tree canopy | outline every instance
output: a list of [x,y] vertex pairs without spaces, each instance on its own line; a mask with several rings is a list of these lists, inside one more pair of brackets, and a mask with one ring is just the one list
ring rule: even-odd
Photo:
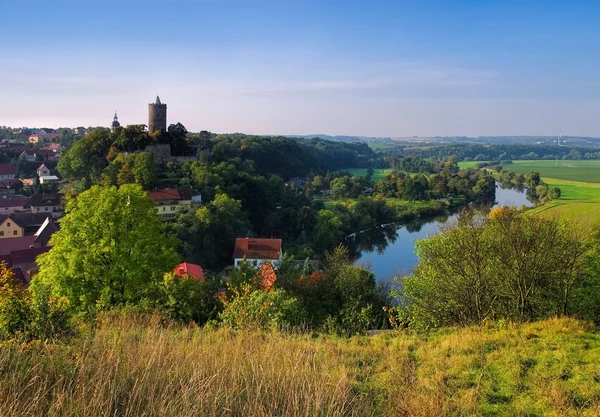
[[155,297],[164,274],[172,270],[178,261],[174,242],[163,234],[161,221],[157,216],[154,205],[139,185],[128,184],[120,187],[103,188],[95,186],[67,202],[66,214],[62,220],[60,230],[53,235],[50,243],[53,247],[49,252],[39,257],[40,272],[33,281],[31,290],[35,293],[40,287],[49,286],[55,296],[67,296],[75,310],[90,310],[95,308],[137,302]]

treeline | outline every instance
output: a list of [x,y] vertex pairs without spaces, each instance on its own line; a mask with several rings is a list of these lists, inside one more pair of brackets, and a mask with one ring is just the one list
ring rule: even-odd
[[465,325],[500,319],[522,321],[537,320],[549,317],[570,315],[589,320],[600,321],[600,300],[599,237],[598,230],[591,236],[575,225],[521,213],[513,209],[499,208],[492,211],[489,216],[468,212],[463,214],[457,223],[444,229],[440,235],[417,242],[418,264],[411,275],[400,279],[402,306],[396,308],[398,318],[403,325],[426,328],[454,325]]
[[521,159],[525,160],[540,159],[548,160],[561,159],[600,159],[600,149],[580,148],[566,146],[546,145],[492,144],[494,145],[465,143],[457,143],[455,144],[447,144],[429,147],[409,148],[411,147],[404,148],[401,152],[401,156],[417,156],[423,158],[430,158],[444,160],[452,156],[456,157],[457,161],[472,161],[513,160],[517,160]]
[[392,197],[411,201],[458,197],[464,197],[467,202],[484,203],[492,204],[495,199],[495,182],[494,177],[482,170],[463,169],[456,172],[444,170],[437,174],[427,175],[419,174],[412,176],[403,172],[394,171],[375,185],[375,192],[385,197]]
[[235,135],[217,135],[212,141],[212,149],[213,157],[216,162],[225,162],[235,158],[253,160],[257,171],[263,175],[275,174],[287,179],[291,177],[304,177],[312,173],[332,171],[345,168],[384,167],[383,162],[373,150],[365,143],[357,142],[353,143],[335,142],[317,138],[309,139],[293,139],[285,137],[255,136],[237,134]]

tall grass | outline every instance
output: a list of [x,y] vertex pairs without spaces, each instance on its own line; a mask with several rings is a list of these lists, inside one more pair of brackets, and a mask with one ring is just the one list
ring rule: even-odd
[[342,339],[328,336],[249,332],[236,332],[226,329],[200,329],[193,327],[164,327],[156,320],[118,316],[104,320],[93,333],[56,344],[10,342],[0,349],[0,416],[354,416],[387,415],[394,416],[511,415],[600,416],[600,334],[579,322],[567,319],[555,319],[527,325],[483,328],[450,329],[427,336],[395,333]]

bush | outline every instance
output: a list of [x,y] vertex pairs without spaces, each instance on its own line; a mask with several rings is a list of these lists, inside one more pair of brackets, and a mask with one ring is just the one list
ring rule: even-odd
[[305,315],[297,299],[289,296],[284,290],[279,289],[266,292],[262,290],[253,290],[252,286],[248,284],[244,284],[237,288],[231,288],[233,298],[225,302],[225,307],[223,312],[219,316],[223,322],[234,328],[241,329],[257,329],[274,330],[288,326],[301,324]]
[[218,284],[213,280],[200,281],[199,279],[184,277],[171,273],[167,273],[164,277],[164,281],[162,287],[164,298],[162,306],[168,318],[175,321],[185,322],[189,322],[193,321],[199,324],[204,324],[209,320],[216,317],[220,309],[221,304],[216,297],[218,289]]
[[21,283],[16,280],[12,271],[7,268],[6,264],[3,261],[0,265],[0,339],[6,339],[12,337],[16,334],[25,330],[27,324],[29,313],[29,302],[27,294]]

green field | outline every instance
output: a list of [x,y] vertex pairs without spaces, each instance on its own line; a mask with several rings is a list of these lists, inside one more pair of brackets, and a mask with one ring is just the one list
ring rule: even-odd
[[[553,178],[575,181],[595,183],[600,183],[600,160],[562,160],[556,161],[525,160],[521,161],[515,161],[511,164],[504,165],[503,168],[517,173],[526,174],[532,171],[536,171],[540,173],[542,177]],[[481,162],[471,161],[469,162],[462,162],[458,164],[462,168],[474,168]]]
[[[374,169],[374,173],[372,179],[374,182],[378,182],[384,179],[384,177],[394,171],[393,169]],[[348,172],[353,175],[367,176],[367,168],[350,168],[341,170],[340,171]]]
[[[526,174],[532,171],[536,171],[540,173],[544,182],[551,187],[558,187],[561,191],[561,198],[531,210],[532,213],[538,213],[548,217],[567,217],[579,221],[585,222],[590,225],[600,221],[600,161],[594,160],[576,160],[544,161],[530,160],[532,161],[515,161],[511,164],[504,165],[503,168],[517,173]],[[475,168],[480,162],[473,161],[459,163],[460,168]]]

